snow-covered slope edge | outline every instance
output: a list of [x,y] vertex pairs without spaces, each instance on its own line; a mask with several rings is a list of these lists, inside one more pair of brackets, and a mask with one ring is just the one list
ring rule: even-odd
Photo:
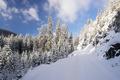
[[80,34],[80,40],[79,38],[80,45],[79,43],[78,49],[80,50],[86,47],[87,45],[92,44],[95,48],[96,54],[106,57],[108,59],[110,59],[120,55],[120,46],[119,48],[120,44],[120,0],[109,0],[107,7],[101,12],[100,12],[98,16],[97,16],[95,21],[89,20],[86,25],[85,25],[83,30],[82,30]]
[[[60,60],[50,65],[42,65],[37,67],[33,69],[28,71],[28,73],[24,76],[22,80],[119,80],[120,76],[119,78],[120,73],[116,67],[116,69],[112,68],[114,66],[110,66],[109,62],[97,57],[94,52],[95,52],[94,46],[93,48],[91,45],[88,45],[86,48],[86,49],[79,51],[81,50],[75,51],[74,50],[73,54],[78,54],[73,56],[70,55],[68,58]],[[92,53],[90,54],[85,54],[87,53]]]

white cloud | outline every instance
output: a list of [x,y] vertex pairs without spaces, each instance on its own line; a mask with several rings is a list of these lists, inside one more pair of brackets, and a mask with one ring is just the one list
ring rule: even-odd
[[7,4],[4,0],[0,0],[0,16],[4,17],[6,19],[11,19],[12,17],[10,14],[10,10],[9,12],[7,8]]
[[7,5],[4,0],[0,0],[0,9],[6,9],[7,7]]
[[6,4],[5,0],[0,0],[0,17],[2,17],[7,20],[8,19],[12,19],[12,14],[15,13],[19,13],[18,9],[14,7],[8,7],[7,2]]
[[13,13],[19,13],[19,10],[17,8],[13,7],[8,9],[10,10],[9,11]]
[[[51,12],[55,11],[57,13],[57,17],[63,20],[64,21],[74,22],[77,18],[78,17],[78,13],[82,12],[82,13],[88,10],[89,10],[90,7],[92,3],[100,2],[101,1],[105,1],[103,0],[48,0],[47,4],[46,2],[45,4],[44,9],[50,12],[53,11]],[[101,5],[100,3],[99,5]]]
[[33,20],[39,21],[40,20],[39,17],[38,12],[36,8],[30,7],[32,8],[26,9],[23,11],[22,10],[23,14],[28,21]]
[[[13,18],[15,15],[15,14],[19,14],[17,15],[20,16],[22,15],[22,18],[26,20],[23,21],[27,22],[26,21],[36,20],[34,21],[39,21],[40,19],[38,13],[38,11],[37,6],[32,7],[28,9],[27,7],[27,9],[25,8],[17,9],[19,8],[13,7],[8,6],[9,2],[8,4],[5,0],[0,0],[0,17],[4,18],[5,20],[9,20]],[[22,1],[25,5],[25,2],[27,6],[28,0],[23,0]],[[15,4],[16,4],[14,0],[10,0]]]

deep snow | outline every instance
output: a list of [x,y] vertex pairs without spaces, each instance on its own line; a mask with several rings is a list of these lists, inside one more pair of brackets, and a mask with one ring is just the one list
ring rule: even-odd
[[103,58],[98,57],[94,54],[95,52],[94,53],[94,48],[90,45],[83,50],[79,50],[72,53],[73,54],[68,57],[68,58],[60,60],[55,63],[48,65],[42,65],[37,67],[33,69],[28,71],[28,73],[24,76],[22,80],[119,80],[120,78],[120,70],[119,72],[120,67],[118,66],[114,67],[113,64],[111,67],[111,64],[113,60],[109,61],[107,61]]

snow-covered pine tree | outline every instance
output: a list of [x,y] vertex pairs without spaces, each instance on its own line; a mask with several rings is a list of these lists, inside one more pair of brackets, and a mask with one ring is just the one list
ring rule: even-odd
[[13,70],[13,65],[11,63],[10,57],[11,59],[13,52],[12,54],[12,50],[11,50],[9,45],[5,45],[2,50],[0,54],[1,60],[1,65],[0,66],[2,77],[3,80],[5,79],[6,80],[11,79],[11,77],[9,73]]
[[57,19],[56,28],[55,32],[53,32],[53,36],[52,43],[53,41],[52,48],[52,56],[50,56],[51,61],[53,62],[57,61],[58,58],[56,57],[59,57],[60,52],[59,49],[60,47],[58,43],[59,43],[60,38],[61,34],[60,21],[58,20]]
[[52,20],[52,16],[51,18],[49,15],[48,20],[47,33],[47,43],[45,44],[47,52],[48,50],[49,52],[52,47],[52,45],[53,41],[52,43],[53,35],[53,29]]
[[66,25],[64,23],[61,28],[61,32],[60,39],[58,45],[60,48],[59,52],[60,50],[60,55],[64,57],[65,55],[65,58],[68,53],[68,48],[69,50],[68,45],[68,30]]
[[55,37],[55,41],[58,46],[58,43],[60,39],[61,33],[60,22],[61,21],[57,20],[56,28]]
[[4,36],[0,36],[0,46],[1,48],[4,47],[5,43],[4,38]]
[[77,49],[77,47],[79,44],[79,37],[76,37],[73,39],[74,49]]
[[38,29],[39,33],[37,37],[37,40],[35,40],[36,47],[37,47],[43,51],[44,53],[46,50],[45,46],[47,42],[47,24],[45,24],[43,25],[39,28]]
[[68,44],[69,49],[68,53],[70,53],[74,51],[73,39],[72,32],[69,37],[68,42],[69,46]]

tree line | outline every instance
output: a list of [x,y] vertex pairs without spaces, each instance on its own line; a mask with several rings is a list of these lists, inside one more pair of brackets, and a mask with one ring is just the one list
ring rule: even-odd
[[67,57],[70,53],[74,51],[73,36],[68,32],[67,25],[63,24],[61,24],[59,20],[58,20],[56,24],[56,28],[54,32],[52,19],[50,16],[48,19],[48,23],[44,25],[41,26],[38,30],[39,33],[35,36],[28,35],[24,36],[23,35],[19,35],[13,36],[15,35],[10,35],[6,37],[2,35],[1,37],[0,35],[0,78],[3,80],[7,80],[18,79],[22,77],[27,71],[29,68],[39,66],[37,65],[44,64],[49,64],[55,62],[60,59]]

